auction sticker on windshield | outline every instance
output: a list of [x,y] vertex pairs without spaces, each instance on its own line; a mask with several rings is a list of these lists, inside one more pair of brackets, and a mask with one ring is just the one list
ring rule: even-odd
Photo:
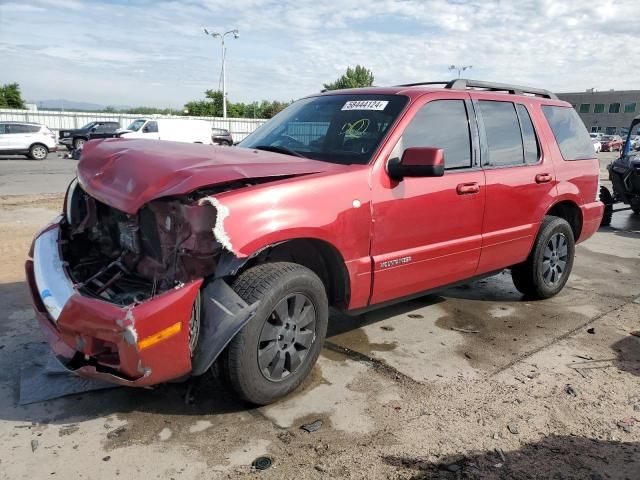
[[384,110],[388,103],[388,101],[374,100],[359,100],[357,101],[347,101],[341,110],[345,111],[352,110]]

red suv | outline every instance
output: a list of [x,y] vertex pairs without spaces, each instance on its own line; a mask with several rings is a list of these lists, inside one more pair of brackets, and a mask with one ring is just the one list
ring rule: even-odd
[[600,225],[604,205],[597,201],[599,170],[589,135],[572,106],[545,90],[457,79],[440,88],[429,83],[328,92],[300,99],[233,148],[131,139],[92,140],[85,145],[76,178],[68,188],[63,214],[36,236],[25,267],[38,319],[55,353],[76,373],[131,386],[146,386],[205,373],[216,361],[242,399],[266,405],[296,388],[312,368],[325,337],[330,308],[354,312],[510,269],[517,289],[530,298],[548,298],[558,293],[567,281],[573,265],[575,244],[590,237]]

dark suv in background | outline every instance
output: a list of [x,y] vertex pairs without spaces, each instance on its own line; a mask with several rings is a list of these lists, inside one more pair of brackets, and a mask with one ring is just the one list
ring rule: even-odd
[[64,145],[71,149],[80,149],[89,138],[93,134],[109,134],[114,133],[121,127],[118,122],[106,121],[95,121],[84,125],[81,129],[61,130],[59,132],[59,143]]

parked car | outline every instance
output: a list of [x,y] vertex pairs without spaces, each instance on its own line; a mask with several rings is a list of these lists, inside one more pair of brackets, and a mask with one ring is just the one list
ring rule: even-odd
[[116,132],[120,128],[120,124],[118,122],[108,121],[94,121],[89,123],[78,129],[63,129],[59,131],[59,143],[66,146],[70,149],[81,149],[85,142],[89,140],[90,135],[95,134],[108,134]]
[[606,152],[621,151],[624,143],[619,135],[605,135],[600,139],[601,147],[601,151]]
[[591,139],[595,152],[598,153],[602,150],[602,145],[600,141],[596,139],[593,138]]
[[604,205],[598,200],[599,166],[587,131],[573,107],[546,90],[458,79],[438,88],[425,84],[343,90],[314,95],[295,102],[231,149],[126,138],[87,142],[64,203],[63,215],[36,236],[25,268],[38,320],[58,358],[77,374],[130,386],[146,386],[205,373],[215,364],[241,397],[256,404],[268,404],[297,388],[315,364],[325,337],[329,308],[354,313],[500,272],[509,267],[516,288],[528,298],[548,299],[562,290],[573,268],[575,244],[589,238],[600,225]]
[[233,139],[231,134],[229,130],[218,128],[212,128],[212,139],[213,143],[217,144],[230,146],[233,145]]
[[49,128],[42,124],[26,122],[20,122],[4,121],[0,123],[0,154],[5,155],[25,155],[34,160],[42,160],[46,159],[49,153],[57,150],[55,135]]
[[158,140],[164,140],[191,143],[213,144],[212,131],[209,122],[203,120],[183,119],[146,119],[142,118],[136,120],[129,125],[126,130],[119,133],[122,138],[140,138]]

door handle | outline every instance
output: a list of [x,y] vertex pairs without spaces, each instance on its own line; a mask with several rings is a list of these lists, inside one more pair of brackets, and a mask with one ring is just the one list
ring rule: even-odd
[[457,194],[460,195],[474,194],[479,193],[480,189],[480,185],[476,182],[472,182],[470,183],[466,183],[458,184],[457,187]]
[[552,178],[551,174],[545,173],[541,173],[543,174],[538,174],[535,176],[535,180],[538,184],[551,182]]

